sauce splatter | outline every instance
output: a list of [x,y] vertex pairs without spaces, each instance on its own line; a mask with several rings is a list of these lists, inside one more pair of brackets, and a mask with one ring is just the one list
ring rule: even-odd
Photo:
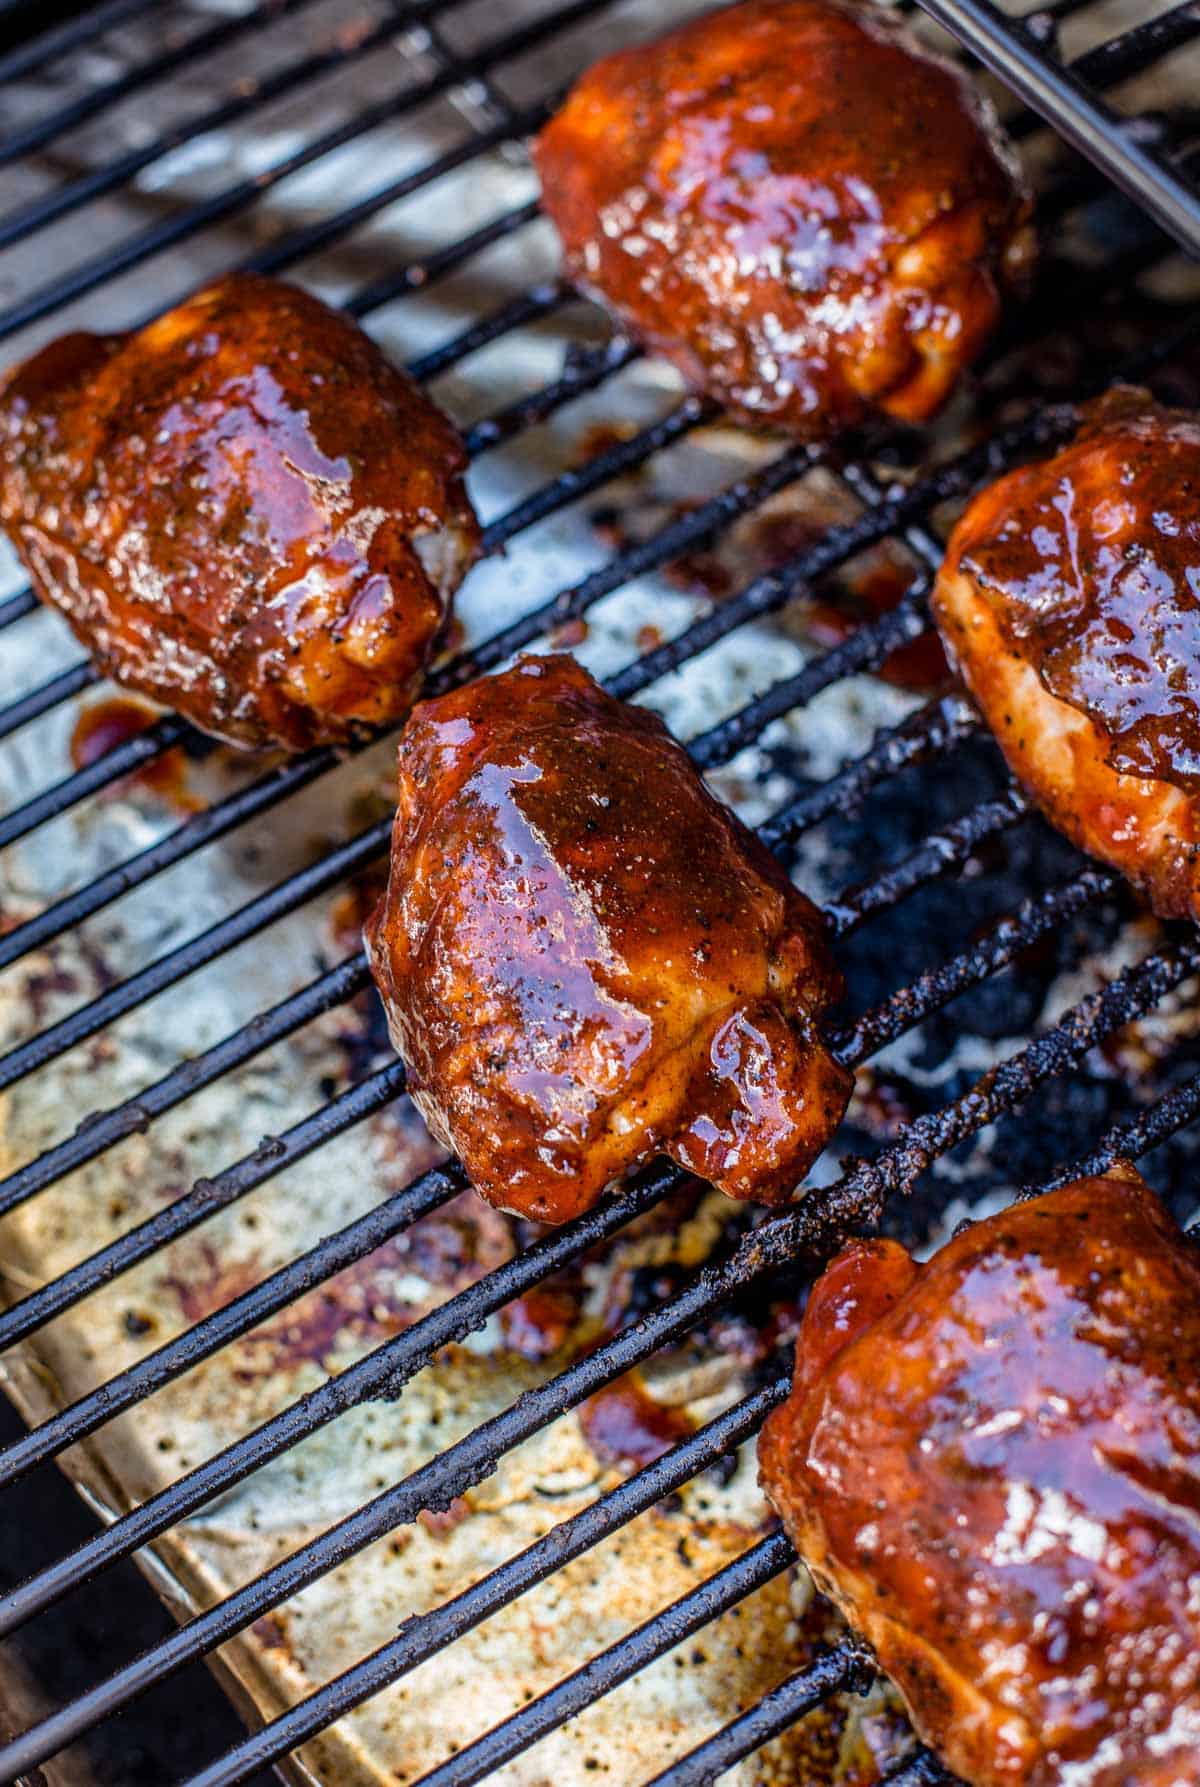
[[545,1360],[560,1350],[569,1339],[579,1317],[579,1293],[574,1287],[551,1284],[536,1287],[507,1306],[501,1313],[500,1321],[506,1347],[523,1358],[537,1362]]
[[423,1509],[417,1517],[419,1523],[432,1538],[444,1538],[458,1526],[471,1512],[468,1502],[461,1497],[455,1497],[448,1508],[443,1510]]
[[[887,542],[863,551],[817,585],[813,598],[801,609],[801,626],[812,644],[825,651],[841,643],[864,624],[877,619],[898,606],[915,578],[916,568],[908,556]],[[786,513],[768,513],[759,518],[755,528],[755,547],[763,554],[768,571],[780,568],[790,559],[815,545],[838,518]],[[875,674],[898,686],[919,690],[936,686],[950,673],[937,633],[930,627],[924,634],[893,652]]]
[[[153,726],[161,716],[160,711],[149,704],[126,695],[101,699],[83,708],[76,719],[69,745],[70,760],[76,770],[87,769]],[[189,813],[201,810],[204,804],[187,786],[187,760],[181,747],[173,746],[106,789],[102,797],[119,798],[136,785],[151,793],[178,812]]]
[[588,1445],[602,1462],[640,1467],[652,1463],[695,1430],[685,1411],[660,1402],[650,1394],[640,1373],[636,1369],[589,1398],[579,1408],[579,1421]]

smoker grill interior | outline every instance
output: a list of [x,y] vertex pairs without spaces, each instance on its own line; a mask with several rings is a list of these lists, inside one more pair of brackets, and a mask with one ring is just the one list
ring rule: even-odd
[[[713,1636],[785,1579],[793,1554],[758,1510],[718,1566],[645,1583],[610,1634],[495,1714],[461,1701],[447,1708],[445,1753],[393,1769],[355,1719],[430,1659],[450,1683],[460,1645],[576,1573],[547,1618],[566,1620],[589,1559],[649,1519],[682,1536],[700,1486],[750,1482],[747,1442],[786,1384],[787,1332],[768,1345],[760,1317],[864,1222],[926,1245],[967,1211],[1130,1154],[1188,1220],[1200,1089],[1196,935],[1138,915],[1111,874],[1083,862],[1029,813],[959,694],[913,692],[873,673],[927,630],[925,599],[952,507],[978,479],[1061,431],[1063,403],[1125,375],[1183,402],[1200,402],[1198,281],[1179,249],[1200,249],[1200,200],[1193,189],[1200,6],[1056,0],[1020,21],[979,0],[920,2],[1032,109],[997,90],[1034,170],[1048,250],[1039,289],[932,441],[892,429],[833,453],[740,437],[561,288],[521,146],[575,70],[612,43],[661,24],[664,9],[598,0],[270,0],[242,5],[106,0],[85,9],[4,9],[0,341],[13,359],[68,326],[127,327],[234,262],[303,279],[362,318],[464,421],[491,554],[463,600],[465,633],[431,677],[441,689],[543,639],[576,646],[620,694],[661,706],[707,772],[827,905],[851,988],[838,1048],[863,1071],[845,1132],[805,1202],[762,1220],[730,1209],[693,1258],[645,1266],[597,1346],[508,1373],[494,1367],[496,1318],[546,1281],[603,1279],[612,1250],[679,1192],[681,1175],[659,1163],[567,1228],[481,1258],[415,1316],[337,1300],[398,1248],[414,1249],[465,1183],[408,1121],[344,903],[385,851],[387,746],[341,766],[322,750],[277,767],[231,762],[171,715],[72,769],[67,743],[97,681],[55,618],[39,611],[12,568],[0,594],[0,844],[6,852],[0,945],[4,1145],[0,1165],[0,1380],[29,1425],[0,1448],[5,1533],[0,1707],[29,1713],[0,1749],[0,1779],[132,1781],[159,1719],[177,1726],[171,1756],[143,1777],[226,1787],[279,1763],[295,1781],[537,1782],[554,1774],[688,1787],[735,1767],[738,1781],[851,1779],[837,1745],[863,1693],[867,1733],[904,1787],[946,1778],[900,1731],[855,1642],[830,1627],[819,1645],[799,1607],[796,1642],[723,1685]],[[327,1680],[304,1679],[284,1643],[299,1595],[370,1558],[441,1540],[514,1450],[565,1431],[580,1404],[634,1366],[683,1359],[688,1384],[741,1345],[751,1362],[710,1396],[697,1429],[642,1468],[551,1496],[540,1532],[408,1618],[387,1577],[317,1606],[345,1649]],[[134,1554],[183,1623],[139,1653],[108,1621],[96,1654],[73,1661],[63,1705],[42,1704],[28,1666],[81,1603],[95,1610]],[[373,1411],[388,1421],[457,1371],[489,1384],[468,1424],[447,1413],[451,1444],[375,1476],[358,1458]],[[212,1373],[312,1309],[332,1308],[353,1344],[268,1373],[212,1414]],[[245,1581],[221,1575],[221,1511],[301,1457],[284,1483],[296,1526],[271,1536]],[[911,587],[896,607],[831,633],[829,579],[883,541],[907,556]],[[207,1704],[156,1686],[218,1649],[255,1732],[241,1739]],[[13,1544],[60,1459],[97,1518]],[[216,1235],[262,1208],[270,1237],[257,1270],[223,1275]],[[166,1331],[147,1292],[179,1257],[213,1267],[209,1299],[174,1281],[178,1323]],[[260,1135],[279,1061],[296,1110],[258,1145],[237,1128],[247,1097]],[[634,1721],[662,1708],[652,1749],[595,1723],[611,1693]],[[179,1454],[172,1426],[192,1394],[207,1412]],[[666,1683],[658,1700],[620,1701],[633,1682]]]

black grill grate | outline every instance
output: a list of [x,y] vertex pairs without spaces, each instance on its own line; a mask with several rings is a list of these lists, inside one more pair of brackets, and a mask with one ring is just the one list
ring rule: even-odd
[[[361,1548],[482,1481],[507,1451],[779,1269],[811,1270],[853,1229],[878,1222],[931,1164],[1020,1106],[1200,971],[1200,945],[1191,933],[1158,933],[1149,951],[1011,1055],[794,1208],[767,1218],[653,1309],[0,1751],[0,1779],[30,1770],[189,1661],[209,1654]],[[1051,281],[984,372],[998,426],[981,442],[886,486],[880,467],[905,468],[906,438],[788,449],[433,672],[431,688],[445,689],[554,634],[634,579],[707,545],[820,465],[859,505],[858,519],[832,527],[608,679],[615,693],[635,697],[749,622],[777,612],[874,542],[902,541],[919,568],[903,601],[688,742],[703,769],[723,767],[773,723],[922,635],[943,509],[988,473],[1069,428],[1067,411],[1042,404],[1012,419],[1005,400],[1032,393],[1004,359],[1053,334],[1079,298]],[[267,73],[116,156],[72,166],[0,217],[0,247],[24,243],[117,191],[163,158],[414,33],[417,72],[244,179],[167,206],[152,224],[83,255],[0,310],[0,340],[50,330],[61,312],[254,207],[261,197],[338,149],[446,94],[461,99],[469,124],[453,147],[340,209],[290,228],[241,264],[286,272],[488,151],[521,141],[552,109],[556,93],[518,104],[504,92],[503,70],[610,8],[610,0],[576,0],[491,32],[460,54],[442,29],[469,0],[415,0],[378,7],[366,26],[298,53],[289,45]],[[1200,201],[1188,180],[1197,119],[1177,110],[1127,117],[1105,93],[1184,51],[1200,36],[1200,5],[1188,0],[1068,61],[1059,38],[1088,14],[1090,0],[1063,0],[1013,21],[982,0],[920,1],[1035,109],[1012,122],[1026,136],[1044,115],[1161,227],[1123,220],[1088,279],[1086,307],[1097,312],[1181,246],[1200,249]],[[573,1223],[544,1237],[0,1598],[1,1636],[157,1538],[354,1405],[396,1391],[448,1344],[622,1229],[684,1180],[658,1163]],[[728,1454],[754,1432],[787,1383],[784,1353],[763,1383],[661,1458],[434,1611],[409,1620],[392,1641],[190,1778],[190,1787],[228,1787],[287,1754]],[[0,1492],[408,1229],[465,1186],[460,1168],[439,1165],[0,1452]],[[0,1313],[0,1349],[29,1339],[55,1317],[399,1096],[405,1075],[391,1062]],[[777,1531],[424,1776],[423,1787],[458,1787],[482,1779],[789,1566],[792,1550]],[[380,820],[0,1057],[0,1088],[13,1087],[380,857],[389,825]],[[1059,856],[1063,874],[983,926],[963,950],[882,994],[835,1038],[841,1058],[856,1065],[1021,960],[1090,909],[1122,897],[1112,874]],[[365,961],[356,953],[0,1180],[4,1215],[365,988]],[[15,964],[333,770],[332,753],[318,750],[265,773],[0,936],[0,970]],[[830,778],[805,784],[760,829],[785,854],[814,829],[915,772],[932,784],[977,743],[972,709],[954,693],[939,695]],[[0,161],[24,164],[123,103],[315,7],[315,0],[272,0],[230,17],[195,17],[156,54],[79,89],[0,135]],[[833,931],[846,940],[984,854],[1029,817],[1024,796],[993,781],[990,792],[828,902]],[[746,1756],[832,1694],[869,1684],[871,1660],[847,1638],[656,1776],[654,1787],[694,1787]],[[687,397],[666,415],[549,479],[487,524],[486,546],[495,553],[715,418],[707,402]],[[185,723],[170,716],[0,817],[0,847],[27,837],[175,747],[206,748]],[[503,449],[634,363],[638,348],[621,339],[570,355],[559,378],[478,421],[466,433],[473,457]],[[1183,1064],[1162,1074],[1158,1097],[1093,1140],[1081,1132],[1047,1182],[1161,1145],[1198,1114],[1200,1085]],[[537,207],[525,202],[345,297],[357,318],[454,276],[486,250],[535,224]],[[1095,350],[1072,366],[1071,397],[1122,376],[1177,378],[1200,331],[1200,315],[1179,302],[1117,364]],[[511,296],[411,363],[419,378],[440,377],[491,344],[576,302],[552,280]],[[12,81],[39,76],[150,11],[144,0],[109,0],[0,55],[0,73]],[[75,698],[97,680],[77,663],[0,709],[0,741]],[[1039,208],[1054,223],[1113,202],[1090,167],[1074,163],[1047,176]],[[891,1779],[911,1787],[944,1777],[920,1751]],[[24,591],[0,603],[0,629],[18,626],[36,605]]]

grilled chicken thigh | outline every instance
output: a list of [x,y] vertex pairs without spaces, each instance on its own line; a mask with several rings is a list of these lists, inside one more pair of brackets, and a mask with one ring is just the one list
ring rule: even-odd
[[240,744],[299,747],[346,741],[356,726],[394,722],[406,712],[453,591],[477,549],[478,527],[462,487],[463,448],[452,425],[349,319],[287,284],[241,273],[220,280],[137,332],[123,336],[67,335],[16,369],[0,387],[0,515],[41,598],[59,607],[104,672],[178,710],[206,730]]
[[1159,407],[1145,393],[1124,388],[1087,407],[1078,437],[1057,455],[1001,478],[974,499],[953,534],[933,602],[940,631],[1012,768],[1054,822],[1081,847],[1126,874],[1161,915],[1200,917],[1200,418]]
[[661,1151],[733,1196],[772,1201],[788,1197],[841,1118],[852,1082],[822,1044],[815,1025],[841,984],[823,943],[821,918],[760,844],[706,790],[693,764],[654,715],[611,698],[571,657],[523,658],[512,670],[416,707],[400,739],[398,800],[388,887],[368,926],[368,950],[396,1047],[410,1069],[413,1094],[435,1137],[458,1152],[476,1186],[493,1204],[542,1221],[561,1222],[589,1207],[612,1178]]
[[1200,1779],[1200,1259],[1131,1167],[1119,1167],[974,1223],[921,1266],[892,1240],[852,1242],[815,1286],[799,1338],[792,1396],[767,1422],[760,1448],[762,1480],[819,1585],[866,1637],[908,1701],[917,1730],[975,1787],[1183,1787]]
[[1033,254],[1030,202],[1015,160],[988,107],[952,64],[930,54],[868,0],[744,0],[651,42],[607,57],[585,74],[534,145],[545,207],[559,230],[569,272],[581,288],[603,300],[630,331],[675,362],[692,385],[711,394],[740,419],[822,437],[876,409],[915,422],[939,408],[996,323],[1006,291],[1025,285]]

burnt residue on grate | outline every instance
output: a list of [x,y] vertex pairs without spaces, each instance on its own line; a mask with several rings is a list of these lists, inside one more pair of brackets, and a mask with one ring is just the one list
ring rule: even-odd
[[[46,1762],[124,1706],[212,1648],[268,1730],[209,1767],[218,1732],[160,1769],[218,1787],[300,1747],[292,1778],[343,1782],[665,1778],[866,1782],[913,1749],[897,1707],[792,1564],[754,1483],[752,1435],[779,1390],[810,1272],[850,1228],[878,1222],[918,1244],[1092,1149],[1144,1151],[1186,1218],[1196,1102],[1195,941],[1144,919],[1109,875],[1085,867],[1009,787],[922,626],[943,527],[976,479],[1061,435],[1076,399],[1122,369],[1184,403],[1200,397],[1194,278],[1133,204],[1019,118],[1052,243],[1040,289],[932,439],[892,430],[821,452],[733,431],[563,289],[521,142],[574,71],[622,35],[659,27],[661,7],[539,0],[264,0],[243,10],[110,0],[0,54],[17,87],[0,129],[11,283],[0,295],[0,332],[15,355],[68,325],[126,327],[230,263],[290,273],[350,308],[464,423],[491,556],[467,584],[439,688],[543,639],[573,648],[618,691],[659,706],[722,791],[828,906],[851,988],[836,1042],[861,1075],[848,1121],[805,1204],[778,1217],[738,1208],[657,1165],[564,1232],[541,1233],[479,1204],[408,1108],[357,943],[387,842],[391,745],[276,764],[233,758],[168,716],[95,746],[110,699],[54,618],[34,611],[14,571],[0,593],[2,1119],[0,1375],[34,1430],[0,1448],[0,1495],[24,1495],[57,1456],[107,1522],[0,1593],[0,1631],[106,1585],[135,1551],[185,1627],[140,1658],[106,1646],[66,1707],[0,1753],[0,1771]],[[1186,173],[1194,140],[1194,8],[1171,8],[1161,23],[1071,3],[1058,46],[1093,83],[1133,79],[1140,145]]]

